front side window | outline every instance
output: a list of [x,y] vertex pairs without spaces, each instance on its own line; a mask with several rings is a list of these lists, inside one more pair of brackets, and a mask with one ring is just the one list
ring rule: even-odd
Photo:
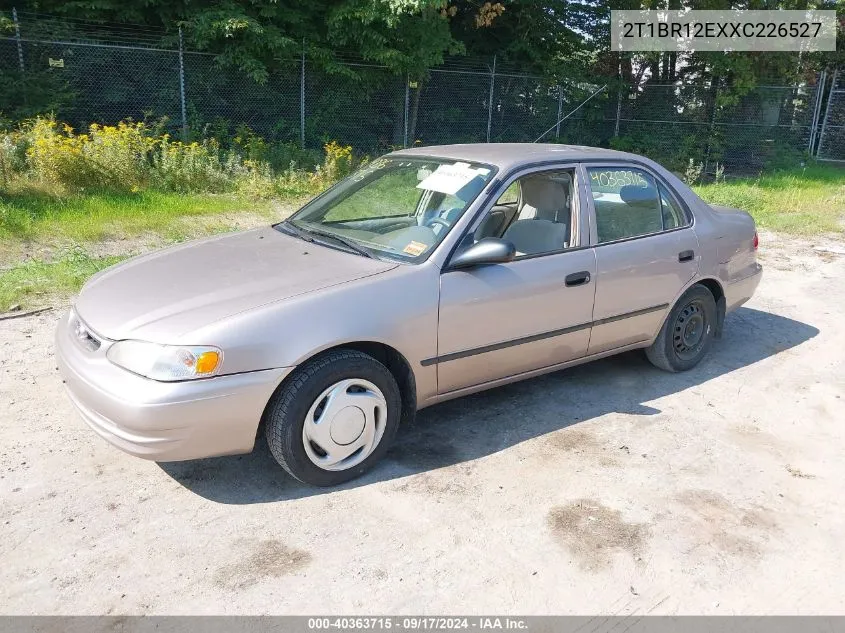
[[655,181],[649,174],[639,169],[624,167],[613,167],[601,168],[587,167],[588,179],[594,203],[598,241],[601,243],[656,233],[664,230],[664,221],[663,208]]
[[422,261],[445,237],[467,208],[493,177],[495,169],[491,166],[453,160],[405,158],[378,158],[308,204],[288,220],[276,227],[331,245],[335,243],[345,244],[355,250],[373,257],[384,257],[411,262]]
[[472,236],[476,242],[487,237],[501,238],[513,243],[518,257],[531,256],[560,251],[570,247],[573,233],[574,187],[574,170],[556,170],[529,174],[518,179],[509,186],[483,218]]
[[516,180],[509,185],[496,202],[497,205],[505,205],[516,204],[518,203],[520,191],[519,180]]

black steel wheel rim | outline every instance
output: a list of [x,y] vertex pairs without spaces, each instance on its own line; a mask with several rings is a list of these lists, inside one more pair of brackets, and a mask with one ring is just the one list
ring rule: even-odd
[[703,304],[697,299],[684,306],[677,316],[673,324],[673,347],[676,355],[682,360],[691,360],[699,354],[706,340],[709,326]]

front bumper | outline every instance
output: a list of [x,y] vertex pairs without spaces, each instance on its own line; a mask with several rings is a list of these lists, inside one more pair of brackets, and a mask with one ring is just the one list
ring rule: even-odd
[[181,382],[160,382],[141,377],[114,365],[106,359],[107,341],[96,351],[87,350],[75,340],[75,334],[68,326],[68,318],[61,318],[55,336],[57,365],[71,400],[90,427],[100,436],[122,450],[136,456],[157,461],[174,461],[250,452],[253,448],[258,425],[265,407],[276,388],[292,368],[281,368]]

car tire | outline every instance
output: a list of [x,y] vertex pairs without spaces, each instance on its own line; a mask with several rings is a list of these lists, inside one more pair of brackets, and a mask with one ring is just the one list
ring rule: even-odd
[[712,343],[717,322],[717,306],[712,293],[704,286],[694,285],[678,300],[670,312],[653,344],[644,351],[650,362],[659,368],[669,372],[677,372],[689,370],[696,366],[708,352]]
[[[322,487],[337,485],[357,477],[367,471],[386,453],[396,434],[401,416],[401,394],[396,381],[390,371],[376,359],[359,351],[342,349],[328,352],[307,362],[293,372],[272,397],[265,412],[266,436],[272,455],[287,472],[301,482]],[[331,463],[337,456],[346,452],[362,441],[361,449],[337,463]],[[360,425],[364,424],[357,439],[352,439]]]

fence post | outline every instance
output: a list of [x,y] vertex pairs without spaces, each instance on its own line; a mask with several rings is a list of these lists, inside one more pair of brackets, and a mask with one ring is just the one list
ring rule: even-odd
[[495,81],[496,57],[494,54],[489,93],[488,111],[487,132],[487,142],[489,143],[491,139],[491,128],[492,120],[493,104]]
[[831,103],[833,100],[837,84],[839,69],[837,68],[834,72],[829,91],[827,103],[825,108],[825,112],[819,137],[819,143],[817,148],[816,157],[820,157],[830,110]]
[[619,85],[617,91],[617,102],[615,122],[614,133],[614,138],[617,138],[619,136],[621,112],[622,94],[622,82],[621,61],[618,67],[618,73]]
[[404,124],[403,147],[408,148],[409,115],[409,101],[410,79],[410,75],[406,73],[404,104]]
[[621,97],[622,89],[620,84],[617,94],[617,103],[615,120],[614,133],[614,137],[618,137],[620,129],[621,109],[622,98]]
[[183,44],[183,35],[181,25],[178,30],[179,46],[178,54],[179,62],[180,93],[182,125],[182,133],[183,141],[187,143],[189,132],[186,110],[185,74],[184,67]]
[[305,150],[305,80],[306,63],[305,54],[305,40],[303,40],[301,58],[301,71],[300,94],[300,136],[301,148]]
[[560,124],[562,116],[563,95],[563,91],[562,84],[558,84],[558,110],[557,114],[556,135],[556,139],[560,140],[559,139],[560,135]]
[[823,96],[826,80],[826,70],[822,70],[819,75],[819,80],[816,87],[816,92],[814,101],[811,121],[810,138],[808,146],[808,153],[812,157],[814,145],[817,135],[818,121],[820,113],[822,94]]
[[16,8],[12,7],[12,14],[15,30],[15,35],[17,50],[20,72],[24,74],[24,63],[20,29]]
[[717,82],[712,91],[712,106],[710,123],[704,164],[703,169],[703,174],[706,175],[708,171],[712,140],[715,129],[715,125],[716,111],[718,99],[718,79],[714,78],[711,78],[711,83],[713,80]]

